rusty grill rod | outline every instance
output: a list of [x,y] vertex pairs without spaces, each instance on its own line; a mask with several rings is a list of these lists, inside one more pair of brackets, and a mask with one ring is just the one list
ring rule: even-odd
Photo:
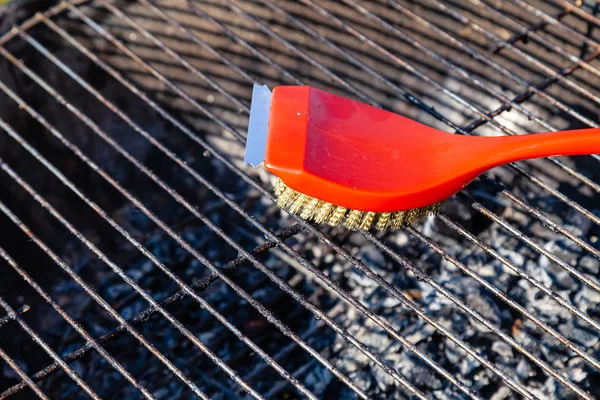
[[[4,327],[6,325],[14,321],[16,321],[9,315],[7,315],[1,318],[0,319],[0,329]],[[23,305],[16,311],[19,315],[23,315],[31,310],[31,307],[27,305]]]
[[[28,275],[4,249],[0,247],[0,255],[46,302],[51,305],[64,320],[77,332],[85,339],[90,349],[95,349],[100,355],[135,387],[142,392],[145,398],[154,399],[156,398],[143,386],[115,359],[79,324],[59,305],[51,298],[49,294]],[[12,176],[16,179],[21,180],[11,168],[0,158],[0,168]],[[62,365],[55,361],[57,368]],[[1,393],[0,397],[4,397]]]
[[[41,390],[37,385],[9,355],[0,347],[0,356],[9,366],[14,372],[18,374],[25,384],[40,398],[46,400],[50,400]],[[13,318],[9,316],[11,319]]]
[[[521,0],[509,0],[534,15],[542,19],[546,24],[554,26],[559,30],[569,35],[571,35],[583,41],[586,45],[600,49],[600,44],[594,40],[583,35],[557,19],[552,17],[547,13],[532,6]],[[600,78],[600,70],[590,65],[580,58],[573,55],[567,52],[559,46],[555,45],[552,45],[552,49],[575,63],[581,63],[583,68],[591,72]],[[536,40],[541,39],[540,44],[551,43],[534,32],[531,36],[535,38]],[[507,17],[503,14],[506,18],[515,21],[511,18]],[[565,8],[566,11],[569,8]]]
[[[101,306],[123,325],[127,326],[128,331],[143,345],[153,354],[162,361],[164,365],[168,368],[185,383],[190,387],[195,394],[204,399],[209,398],[159,351],[152,346],[148,341],[125,321],[116,310],[115,310],[85,282],[81,278],[78,274],[39,239],[10,209],[0,202],[0,210],[16,225],[35,243],[60,267],[76,282]],[[0,119],[0,126],[7,131],[16,135],[16,133]],[[62,366],[65,362],[60,359],[54,359]]]
[[[581,58],[571,54],[560,46],[555,44],[533,31],[527,31],[526,36],[530,38],[550,50],[562,56],[575,64],[597,76],[600,77],[600,71]],[[584,36],[543,12],[532,7],[519,0],[509,0],[514,4],[542,19],[542,23],[548,25],[552,25],[558,29],[581,40],[594,48],[598,49],[598,45],[590,39]],[[523,25],[517,22],[512,18],[479,0],[468,0],[473,4],[484,8],[492,13],[496,17],[522,30],[526,29]]]
[[[100,400],[101,399],[89,385],[81,379],[77,373],[67,364],[59,356],[20,316],[0,295],[0,306],[6,311],[8,315],[18,323],[23,330],[53,359],[59,364],[64,372],[81,388],[92,398],[96,400]],[[23,372],[14,361],[12,360],[0,349],[3,353],[2,356],[21,377]],[[30,379],[25,379],[31,389],[41,398],[47,398]],[[0,209],[4,210],[5,206],[1,201],[0,204]],[[0,253],[5,251],[0,247]],[[17,366],[16,370],[14,366]]]
[[[523,57],[532,64],[536,66],[550,76],[553,76],[557,73],[549,66],[535,57],[528,54],[506,41],[499,38],[494,34],[484,28],[479,27],[478,31],[487,32],[487,36],[491,38],[495,41],[502,44],[504,48],[508,49]],[[561,76],[557,79],[565,85],[600,105],[600,97],[592,93],[588,90]],[[588,65],[588,61],[580,59],[576,57],[574,63],[579,67],[584,67]],[[478,0],[469,0],[471,3],[483,6],[490,10],[495,11],[490,7]],[[438,0],[432,0],[444,7]],[[547,45],[550,42],[544,41]],[[478,26],[477,24],[473,24],[473,26]]]
[[[543,91],[544,87],[539,88],[491,59],[465,43],[453,35],[442,29],[393,0],[388,0],[385,2],[398,11],[408,16],[429,29],[442,36],[451,43],[481,62],[491,67],[503,75],[510,78],[521,85],[526,87],[532,92],[544,99],[550,104],[557,107],[566,112],[570,115],[591,127],[596,127],[600,126],[595,122],[579,113],[550,94]],[[551,130],[555,128],[542,118],[536,117],[536,121],[541,121],[539,125],[546,126],[550,126]],[[468,19],[460,14],[452,12],[452,16],[464,22]],[[516,103],[520,103],[521,95],[510,101],[510,104]],[[503,106],[509,106],[509,103],[503,102]],[[506,42],[510,43],[512,39],[510,39]]]
[[[584,91],[586,90],[566,77],[581,66],[579,64],[575,64],[570,67],[565,68],[557,72],[540,61],[535,57],[528,54],[504,40],[488,30],[461,14],[449,8],[444,4],[437,0],[426,0],[428,4],[450,16],[473,29],[475,31],[483,34],[489,39],[505,47],[520,56],[525,58],[529,63],[536,66],[548,75],[548,83],[560,82],[572,88],[577,88],[576,91]],[[594,52],[592,55],[584,59],[587,64],[599,56],[598,52]],[[596,102],[599,100],[597,96],[591,96],[592,100]],[[542,85],[548,85],[544,81]]]
[[[150,306],[138,314],[127,321],[130,325],[137,325],[147,321],[158,313],[156,309]],[[63,357],[64,362],[69,363],[79,359],[94,349],[92,342],[85,343],[85,345]],[[101,344],[113,339],[127,332],[126,325],[121,325],[99,337],[96,341]],[[204,278],[194,281],[190,286],[196,290],[201,290],[205,289],[218,279],[218,275],[212,274]],[[36,381],[41,380],[61,369],[56,362],[39,371],[32,376]],[[179,290],[160,301],[160,305],[164,307],[177,301],[188,295],[183,289]],[[233,272],[247,260],[243,257],[239,257],[222,267],[223,271],[229,272]],[[24,381],[13,386],[0,394],[0,399],[4,399],[9,397],[22,389],[26,386]],[[276,242],[268,241],[252,250],[252,254],[256,256],[276,246]],[[285,230],[278,234],[281,239],[285,240],[301,231],[298,226],[293,226]],[[33,280],[33,284],[37,285]],[[4,257],[4,254],[0,253]]]

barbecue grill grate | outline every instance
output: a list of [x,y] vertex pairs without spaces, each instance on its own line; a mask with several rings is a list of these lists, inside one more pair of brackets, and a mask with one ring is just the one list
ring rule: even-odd
[[300,2],[137,1],[73,0],[42,11],[0,37],[1,72],[0,207],[0,267],[5,278],[0,290],[0,356],[4,361],[0,400],[34,393],[39,397],[146,398],[293,397],[324,398],[566,398],[574,395],[589,399],[599,397],[600,225],[598,156],[515,163],[486,174],[448,202],[439,219],[396,232],[372,234],[312,225],[276,209],[269,176],[241,164],[251,84],[311,84],[407,115],[439,128],[470,135],[513,135],[525,132],[599,126],[600,84],[600,7],[597,2],[468,0]]

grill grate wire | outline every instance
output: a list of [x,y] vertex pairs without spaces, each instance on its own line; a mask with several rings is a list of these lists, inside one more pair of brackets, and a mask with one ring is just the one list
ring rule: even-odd
[[[52,21],[52,16],[68,9],[75,16],[230,134],[243,143],[245,135],[210,111],[79,10],[80,4],[65,3],[45,14],[41,14],[1,39],[2,46],[17,37],[31,45],[60,69],[98,99],[136,131],[184,169],[198,182],[206,187],[267,237],[263,252],[276,245],[320,279],[328,289],[361,312],[472,399],[480,396],[411,343],[395,327],[365,306],[286,243],[284,239],[308,230],[361,272],[385,289],[390,296],[394,297],[458,345],[492,372],[496,373],[506,384],[526,398],[536,397],[519,382],[481,355],[467,343],[430,316],[422,308],[351,254],[325,233],[298,219],[290,233],[279,236],[254,219],[239,205],[125,115],[25,31],[42,22],[85,55],[97,65],[139,96],[155,110],[189,136],[235,173],[272,200],[270,192],[152,100],[131,82],[78,43],[72,36]],[[0,126],[175,282],[182,290],[169,297],[173,302],[185,295],[197,300],[304,396],[316,397],[293,376],[304,372],[300,369],[291,374],[229,322],[192,289],[200,288],[218,279],[224,281],[261,313],[283,333],[330,370],[361,397],[367,397],[366,393],[296,334],[292,332],[268,310],[226,276],[221,269],[215,266],[149,210],[5,85],[0,83],[0,89],[49,130],[82,160],[98,173],[168,234],[213,272],[207,283],[191,286],[185,283],[81,192],[58,170],[2,120]],[[484,119],[461,128],[422,103],[404,89],[387,80],[380,74],[349,54],[347,59],[427,111],[430,111],[457,132],[471,134],[472,129],[488,122],[503,133],[516,134],[493,118],[513,107],[552,131],[557,128],[519,105],[528,99],[525,96],[536,93],[556,107],[568,109],[570,114],[591,126],[598,125],[549,95],[543,95],[543,89],[557,81],[597,102],[599,98],[567,78],[579,68],[598,72],[587,64],[599,56],[599,50],[584,60],[568,55],[574,66],[557,72],[516,48],[509,41],[503,41],[503,49],[516,50],[528,61],[549,74],[548,83],[536,86],[526,83],[527,92],[512,100],[482,82],[479,82],[433,51],[424,51],[425,47],[408,35],[388,24],[366,8],[352,0],[344,2],[369,18],[373,19],[395,36],[407,39],[410,43],[502,102],[501,108],[489,114],[439,84],[310,0],[302,2],[417,76],[442,91],[455,101],[469,108]],[[313,305],[107,135],[96,125],[40,78],[2,47],[0,53],[85,123],[121,154],[242,255],[231,268],[247,260],[405,387],[408,392],[420,398],[429,398],[395,370],[393,366],[369,349],[326,313]],[[532,353],[382,240],[366,232],[365,238],[393,258],[397,263],[410,269],[418,277],[581,397],[593,398],[551,366]],[[185,334],[197,347],[211,354],[209,350],[158,302],[125,274],[124,271],[111,261],[3,161],[2,170],[33,196],[44,207],[128,284],[151,304],[143,317],[134,322],[139,323],[159,312]],[[474,279],[596,368],[600,366],[596,359],[504,294],[425,235],[410,226],[406,231]],[[599,323],[486,245],[446,215],[441,216],[442,222],[544,292],[560,305],[600,331]],[[197,77],[205,81],[247,114],[248,106],[187,61],[116,7],[103,0],[96,1],[120,19],[144,36]],[[378,105],[377,101],[286,40],[236,4],[228,3],[229,9],[255,24],[264,33],[279,41],[289,50],[308,61],[349,92],[370,103]],[[505,219],[495,214],[468,195],[459,195],[477,211],[487,216],[538,252],[556,263],[596,291],[600,292],[598,284],[512,226]],[[499,187],[501,193],[552,228],[550,229],[575,242],[591,254],[600,259],[600,252],[584,240],[552,220],[553,219],[487,176],[483,180]],[[518,165],[509,166],[598,225],[598,217]],[[69,267],[28,229],[10,209],[0,203],[0,209],[49,255],[61,268],[69,270]],[[99,297],[93,297],[105,307],[121,325],[120,332],[128,331],[150,350],[152,345],[140,336],[132,326],[133,321],[127,321]],[[319,34],[309,29],[271,1],[263,1],[270,8],[284,15],[316,39],[343,55],[339,48]],[[248,383],[214,354],[211,357],[220,369],[224,369],[234,381],[256,398],[262,398]],[[172,25],[181,29],[196,43],[202,42],[197,35],[186,29],[159,8],[145,0],[139,2]],[[161,353],[151,350],[176,375],[200,397],[208,397]],[[583,184],[598,192],[599,185],[555,158],[550,161],[564,169]],[[25,382],[0,395],[2,399],[29,385],[42,398],[32,381],[24,379]],[[262,53],[231,31],[227,34],[254,54]],[[153,397],[124,369],[118,371],[149,398]],[[88,346],[86,352],[93,348],[109,360],[111,356],[99,344],[100,340],[92,340],[93,346]],[[428,2],[455,17],[455,12],[439,2]],[[94,398],[94,393],[76,375],[71,377]],[[73,278],[93,296],[93,290],[73,273]],[[14,268],[19,268],[4,250],[0,254]],[[190,8],[195,14],[208,15],[191,2]],[[563,26],[559,20],[544,18],[546,24]],[[284,74],[293,83],[302,83],[289,71]],[[14,315],[14,310],[4,307],[14,321],[23,321]],[[57,361],[55,364],[67,373],[74,372]],[[394,9],[413,14],[393,1]],[[77,331],[90,342],[91,336],[85,330]],[[586,43],[600,49],[598,44],[585,37]],[[427,27],[433,26],[422,18],[415,19]],[[262,54],[261,59],[269,60],[269,65],[279,65]],[[250,83],[255,80],[247,73],[242,74]],[[231,61],[224,62],[228,67],[236,65]],[[490,60],[479,54],[477,60]],[[526,36],[536,38],[533,30]],[[509,72],[507,75],[514,79],[517,76]],[[520,78],[514,80],[520,83],[526,82]],[[34,331],[26,332],[34,337]]]

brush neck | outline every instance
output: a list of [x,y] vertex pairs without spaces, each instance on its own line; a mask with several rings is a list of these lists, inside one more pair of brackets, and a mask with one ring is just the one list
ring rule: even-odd
[[483,138],[488,141],[489,146],[485,146],[484,151],[489,158],[490,167],[507,163],[528,159],[556,156],[581,155],[600,154],[600,128],[574,130],[504,137]]

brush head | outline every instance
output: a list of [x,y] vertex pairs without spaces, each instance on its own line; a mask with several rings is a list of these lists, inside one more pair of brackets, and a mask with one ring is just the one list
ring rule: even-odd
[[409,210],[392,212],[373,212],[350,209],[320,200],[289,188],[279,177],[275,183],[275,192],[278,206],[298,215],[303,219],[333,226],[342,225],[349,229],[369,230],[373,228],[380,230],[384,230],[388,228],[399,228],[409,225],[430,215],[437,215],[443,202],[424,207]]
[[[373,226],[380,229],[403,226],[438,210],[439,203],[466,184],[448,177],[447,171],[448,152],[460,147],[460,139],[454,140],[454,135],[439,131],[393,113],[306,86],[278,86],[271,93],[266,86],[254,86],[245,162],[257,167],[264,159],[264,167],[279,178],[276,190],[279,205],[307,219],[332,225],[342,224],[349,228],[368,229]],[[432,149],[442,153],[442,157],[432,157],[426,153]]]

